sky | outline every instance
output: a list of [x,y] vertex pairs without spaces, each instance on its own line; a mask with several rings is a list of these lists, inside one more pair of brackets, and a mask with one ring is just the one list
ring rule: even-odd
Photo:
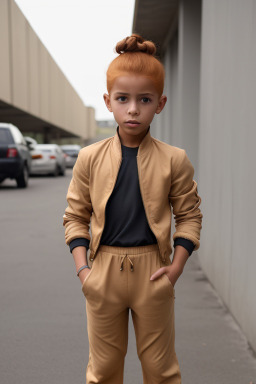
[[14,0],[19,7],[42,42],[86,105],[95,107],[97,121],[113,119],[112,113],[108,111],[103,100],[103,95],[106,90],[106,71],[109,64],[117,55],[114,51],[116,43],[132,33],[132,26],[135,0]]

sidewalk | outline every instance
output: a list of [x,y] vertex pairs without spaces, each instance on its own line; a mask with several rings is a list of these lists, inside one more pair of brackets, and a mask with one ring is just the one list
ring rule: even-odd
[[[175,286],[176,296],[175,302],[176,308],[176,350],[180,364],[182,375],[182,384],[256,384],[256,358],[240,329],[206,278],[200,267],[196,252],[187,263],[183,275]],[[134,333],[130,320],[130,327],[129,348],[126,361],[125,376],[125,384],[136,383],[142,383],[142,380],[138,381],[138,377],[141,377],[139,365],[137,359],[134,338]]]
[[256,360],[255,355],[249,346],[246,339],[238,326],[208,281],[200,267],[196,254],[187,262],[185,273],[177,284],[176,293],[176,347],[183,375],[183,384],[243,384],[256,383]]

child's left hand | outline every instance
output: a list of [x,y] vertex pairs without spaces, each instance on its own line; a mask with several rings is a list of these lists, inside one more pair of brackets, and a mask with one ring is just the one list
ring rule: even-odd
[[183,269],[182,269],[177,266],[173,265],[169,265],[169,266],[162,267],[155,272],[150,278],[150,280],[154,280],[160,277],[161,275],[166,274],[170,281],[173,286],[173,288],[176,283],[176,282],[182,273]]
[[159,268],[150,278],[150,280],[154,280],[160,277],[161,275],[166,274],[170,281],[173,286],[173,288],[175,284],[178,279],[182,273],[187,260],[188,260],[189,255],[188,251],[182,246],[178,245],[175,248],[172,264],[170,265]]

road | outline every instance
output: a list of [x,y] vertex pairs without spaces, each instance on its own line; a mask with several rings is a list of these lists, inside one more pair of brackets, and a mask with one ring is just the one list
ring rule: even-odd
[[[0,300],[1,304],[0,331],[0,384],[85,384],[85,373],[88,357],[88,343],[86,327],[85,299],[82,293],[79,280],[76,276],[73,259],[64,241],[64,227],[62,227],[62,217],[66,204],[66,193],[72,173],[69,169],[65,177],[34,177],[30,179],[29,188],[25,190],[17,190],[15,182],[7,181],[0,186],[0,210],[1,214],[0,229],[1,236],[0,255]],[[195,253],[186,265],[185,272],[176,285],[176,348],[182,371],[183,384],[243,384],[256,383],[256,360],[239,328],[207,280],[200,268]],[[129,344],[125,368],[125,384],[142,384],[141,368],[136,354],[136,343],[132,324],[130,320]]]

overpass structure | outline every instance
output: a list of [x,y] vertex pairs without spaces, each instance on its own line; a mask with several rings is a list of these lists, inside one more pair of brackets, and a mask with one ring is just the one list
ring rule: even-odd
[[63,138],[79,138],[84,142],[94,137],[96,132],[96,125],[94,108],[85,106],[83,102],[38,37],[19,8],[13,0],[0,0],[0,49],[1,53],[0,72],[0,122],[10,122],[18,126],[23,133],[42,134],[42,141],[47,142],[54,140],[58,141]]

